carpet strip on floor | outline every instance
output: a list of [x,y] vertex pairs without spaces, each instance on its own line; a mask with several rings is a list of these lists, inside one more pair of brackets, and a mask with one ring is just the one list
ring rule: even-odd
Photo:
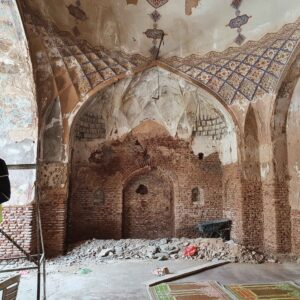
[[149,292],[151,300],[232,300],[300,300],[300,287],[291,282],[286,282],[263,284],[257,284],[221,285],[216,282],[210,281],[209,282],[177,283],[172,282],[168,283],[164,283],[149,287]]
[[225,285],[224,287],[234,299],[241,300],[300,300],[300,287],[295,284],[291,282],[279,282],[281,283],[263,284],[253,284],[231,285]]
[[217,286],[219,285],[215,282],[200,282],[196,283],[164,283],[150,287],[149,289],[152,300],[227,300],[231,299]]

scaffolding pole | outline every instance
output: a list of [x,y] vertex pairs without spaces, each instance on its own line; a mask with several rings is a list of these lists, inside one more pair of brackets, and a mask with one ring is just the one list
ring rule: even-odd
[[[7,258],[0,258],[0,267],[2,263],[9,264],[10,262],[13,263],[13,267],[5,269],[0,269],[0,274],[12,272],[17,272],[29,270],[37,270],[37,300],[46,300],[46,265],[44,243],[43,238],[41,218],[39,200],[40,202],[40,192],[36,183],[35,185],[36,196],[35,207],[36,236],[37,245],[36,254],[30,254],[20,245],[7,233],[3,229],[0,223],[0,234],[18,249],[22,255],[22,256]],[[22,267],[18,267],[18,262],[25,259],[29,262],[34,264],[34,266]]]

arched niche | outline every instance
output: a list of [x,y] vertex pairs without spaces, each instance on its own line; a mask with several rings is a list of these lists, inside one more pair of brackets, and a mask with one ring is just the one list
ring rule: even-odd
[[[179,190],[174,192],[174,236],[196,236],[195,225],[202,221],[230,217],[234,224],[234,230],[239,227],[240,215],[236,203],[238,196],[230,195],[230,201],[224,207],[224,176],[231,178],[237,187],[240,183],[237,174],[238,158],[237,151],[236,127],[230,114],[224,106],[208,93],[200,88],[165,70],[158,68],[152,68],[137,75],[114,84],[90,98],[76,116],[72,125],[72,151],[71,188],[69,200],[69,242],[90,238],[121,238],[123,233],[124,214],[124,187],[122,183],[132,173],[141,168],[148,167],[150,172],[161,169],[172,177]],[[193,196],[197,190],[197,199]],[[97,197],[101,198],[98,202]]]
[[254,111],[251,105],[250,105],[246,116],[244,130],[244,148],[243,171],[243,219],[244,239],[244,243],[249,246],[252,246],[258,249],[263,249],[263,219],[264,213],[263,209],[262,188],[260,169],[259,144],[257,123]]
[[[79,123],[83,124],[88,118],[87,114],[94,114],[94,118],[101,118],[100,122],[105,123],[105,128],[99,129],[102,135],[97,138],[111,140],[120,138],[128,133],[142,122],[146,120],[154,120],[167,128],[171,136],[187,140],[192,140],[192,147],[195,154],[201,152],[208,155],[216,151],[220,153],[220,159],[224,165],[238,162],[237,129],[235,123],[228,109],[209,93],[201,88],[196,86],[181,78],[181,77],[159,67],[153,67],[139,74],[116,83],[93,96],[87,101],[82,106],[72,118],[71,131],[71,144],[80,143],[88,144],[95,137],[79,138],[83,133],[85,125],[82,125],[80,133]],[[84,133],[89,135],[92,131]]]
[[283,80],[277,95],[274,105],[272,122],[271,127],[272,131],[273,157],[274,184],[275,216],[273,234],[275,237],[275,247],[277,252],[284,253],[292,252],[297,253],[300,243],[298,231],[299,217],[297,210],[294,209],[294,203],[297,191],[294,188],[296,179],[294,166],[297,160],[294,153],[294,147],[297,148],[296,134],[297,130],[297,123],[296,119],[297,111],[297,97],[299,86],[297,83],[300,76],[299,66],[300,64],[300,55],[296,56]]
[[164,173],[157,169],[144,169],[143,172],[136,172],[125,182],[123,190],[123,207],[122,238],[142,238],[154,239],[174,236],[174,192],[172,181],[164,175]]

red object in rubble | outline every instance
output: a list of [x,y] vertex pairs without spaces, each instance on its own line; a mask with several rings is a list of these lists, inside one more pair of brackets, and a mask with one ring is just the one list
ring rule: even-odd
[[198,249],[197,247],[193,245],[191,245],[187,246],[184,250],[184,256],[193,256],[197,254]]

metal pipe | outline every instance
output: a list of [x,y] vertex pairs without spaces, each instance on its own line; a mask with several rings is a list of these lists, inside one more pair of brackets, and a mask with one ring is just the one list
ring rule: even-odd
[[20,246],[7,234],[0,228],[0,233],[7,239],[21,252],[26,256],[28,260],[35,263],[36,265],[37,263],[36,261],[31,259],[31,255],[28,253]]
[[0,270],[0,273],[13,272],[27,270],[31,270],[39,268],[37,267],[29,267],[25,268],[16,268],[12,269]]
[[38,164],[7,164],[7,168],[10,170],[21,170],[32,169],[36,169],[37,165]]

